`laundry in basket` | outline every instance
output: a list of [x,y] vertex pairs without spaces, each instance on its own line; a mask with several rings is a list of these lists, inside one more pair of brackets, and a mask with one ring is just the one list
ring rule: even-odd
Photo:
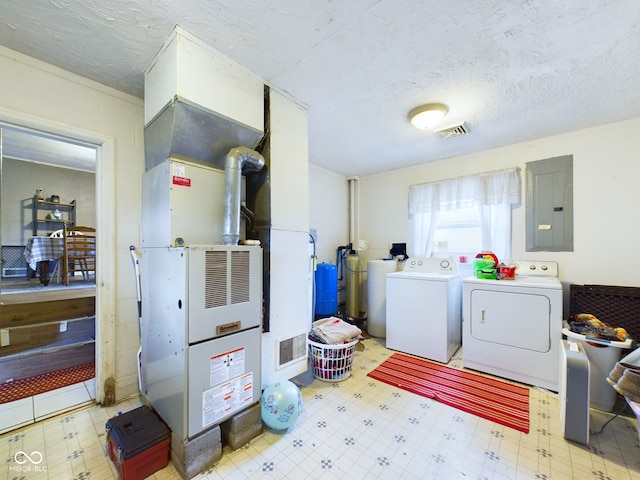
[[315,342],[311,340],[308,340],[310,360],[314,377],[321,380],[329,382],[338,382],[347,379],[351,374],[355,345],[359,342],[357,338],[349,343],[337,345],[329,345]]
[[337,317],[331,317],[320,319],[312,323],[312,332],[318,341],[321,343],[331,344],[336,345],[350,342],[355,338],[361,335],[362,333],[361,329],[344,321]]
[[324,381],[335,382],[344,380],[350,376],[355,348],[362,334],[360,329],[336,317],[330,317],[314,322],[308,339],[310,359],[314,377]]

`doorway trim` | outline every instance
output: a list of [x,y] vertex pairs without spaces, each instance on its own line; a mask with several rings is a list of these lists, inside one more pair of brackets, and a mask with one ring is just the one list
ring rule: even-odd
[[112,385],[115,378],[115,273],[114,269],[116,252],[114,233],[115,218],[115,141],[113,137],[97,132],[0,107],[0,126],[4,125],[65,138],[72,141],[81,142],[96,148],[96,228],[100,233],[97,237],[96,294],[96,398],[99,403],[107,405],[115,402],[115,392],[105,388],[106,383]]

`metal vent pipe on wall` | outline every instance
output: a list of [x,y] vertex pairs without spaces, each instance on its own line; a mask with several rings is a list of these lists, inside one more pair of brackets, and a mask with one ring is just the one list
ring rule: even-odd
[[224,214],[223,241],[224,245],[237,245],[240,237],[241,199],[242,175],[244,173],[256,172],[262,169],[265,163],[264,157],[259,153],[246,147],[236,147],[231,149],[225,157],[224,202]]

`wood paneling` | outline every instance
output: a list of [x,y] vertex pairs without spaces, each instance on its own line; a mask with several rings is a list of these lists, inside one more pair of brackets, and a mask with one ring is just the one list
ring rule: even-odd
[[[96,293],[96,289],[95,285],[83,287],[75,286],[75,284],[81,281],[76,281],[73,288],[69,288],[64,286],[50,283],[48,287],[40,288],[39,280],[25,283],[27,288],[21,288],[23,284],[18,284],[16,288],[6,287],[6,280],[3,284],[0,294],[0,303],[4,305],[14,304],[43,302],[86,297],[95,297]],[[31,282],[38,282],[37,285]]]
[[89,317],[81,319],[68,321],[66,327],[66,331],[61,331],[61,322],[54,322],[30,326],[13,328],[7,329],[6,338],[10,344],[4,346],[0,346],[0,358],[13,354],[21,354],[25,356],[31,355],[35,349],[49,349],[58,348],[84,342],[95,340],[95,317]]
[[32,303],[4,304],[0,305],[0,328],[7,328],[31,325],[47,322],[73,319],[92,316],[95,314],[95,297],[86,297],[84,298],[78,298]]

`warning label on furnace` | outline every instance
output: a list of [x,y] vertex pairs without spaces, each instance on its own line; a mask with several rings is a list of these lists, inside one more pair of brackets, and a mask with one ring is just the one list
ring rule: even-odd
[[172,169],[172,184],[177,185],[191,187],[191,179],[186,177],[186,169],[184,165],[177,164],[173,164]]
[[185,186],[191,186],[191,179],[183,177],[177,176],[173,176],[172,178],[172,182],[174,185]]
[[233,378],[240,376],[245,372],[245,347],[236,349],[214,356],[210,357],[210,386],[214,386]]
[[203,392],[203,407],[202,426],[205,427],[209,425],[220,421],[226,416],[251,404],[253,400],[253,372],[250,372]]

